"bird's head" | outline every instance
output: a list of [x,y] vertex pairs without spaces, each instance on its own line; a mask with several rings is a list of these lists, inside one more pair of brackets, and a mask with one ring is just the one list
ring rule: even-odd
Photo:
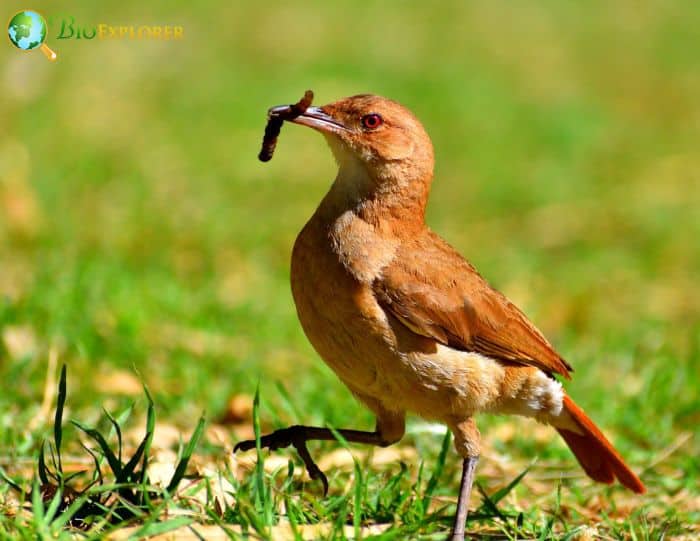
[[412,113],[397,102],[376,95],[364,94],[345,98],[321,107],[310,107],[292,122],[310,127],[324,134],[339,165],[341,176],[344,170],[364,169],[373,182],[386,188],[407,188],[409,184],[420,182],[429,185],[432,176],[434,163],[432,143],[424,128]]

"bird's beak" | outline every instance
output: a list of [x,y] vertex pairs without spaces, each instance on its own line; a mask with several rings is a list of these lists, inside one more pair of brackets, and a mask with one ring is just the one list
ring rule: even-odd
[[[350,131],[344,125],[318,107],[308,107],[304,113],[291,120],[292,122],[312,128],[323,133],[328,133],[335,134]],[[268,116],[274,116],[288,110],[290,106],[280,106],[271,108],[268,112]]]

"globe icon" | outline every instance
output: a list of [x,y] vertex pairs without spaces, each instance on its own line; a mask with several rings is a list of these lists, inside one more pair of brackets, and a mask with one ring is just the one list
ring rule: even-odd
[[56,53],[43,43],[47,35],[47,25],[45,20],[39,13],[29,10],[25,10],[17,13],[10,19],[8,26],[8,33],[10,41],[18,48],[24,51],[29,51],[40,48],[50,60],[56,60]]

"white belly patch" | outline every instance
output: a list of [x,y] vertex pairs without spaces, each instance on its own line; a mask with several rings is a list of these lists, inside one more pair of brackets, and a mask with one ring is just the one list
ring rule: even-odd
[[461,351],[439,344],[434,354],[416,353],[403,354],[400,373],[393,371],[382,378],[394,391],[391,395],[407,410],[426,417],[445,420],[449,417],[468,417],[480,412],[516,414],[545,420],[559,416],[562,410],[563,392],[561,384],[538,369],[530,367],[507,367],[497,360],[477,353]]

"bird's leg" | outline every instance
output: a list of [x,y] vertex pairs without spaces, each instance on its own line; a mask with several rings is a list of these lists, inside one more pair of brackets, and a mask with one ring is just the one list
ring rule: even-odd
[[451,539],[451,541],[464,541],[465,527],[468,514],[468,506],[476,467],[478,460],[478,456],[465,458],[463,461],[463,468],[456,512]]
[[[335,440],[336,438],[333,432],[327,428],[295,425],[290,427],[277,430],[260,438],[261,447],[273,450],[293,445],[296,449],[303,461],[311,479],[320,479],[324,487],[324,495],[328,490],[328,482],[326,476],[318,467],[311,457],[305,443],[311,440]],[[383,446],[390,445],[394,441],[388,441],[379,430],[373,432],[345,429],[335,431],[349,442]],[[239,450],[246,451],[256,447],[256,439],[238,442],[234,448],[234,453]]]
[[470,496],[480,452],[480,434],[472,417],[465,419],[459,419],[448,423],[455,438],[455,447],[457,451],[463,458],[463,467],[456,512],[450,541],[463,541],[464,537]]

